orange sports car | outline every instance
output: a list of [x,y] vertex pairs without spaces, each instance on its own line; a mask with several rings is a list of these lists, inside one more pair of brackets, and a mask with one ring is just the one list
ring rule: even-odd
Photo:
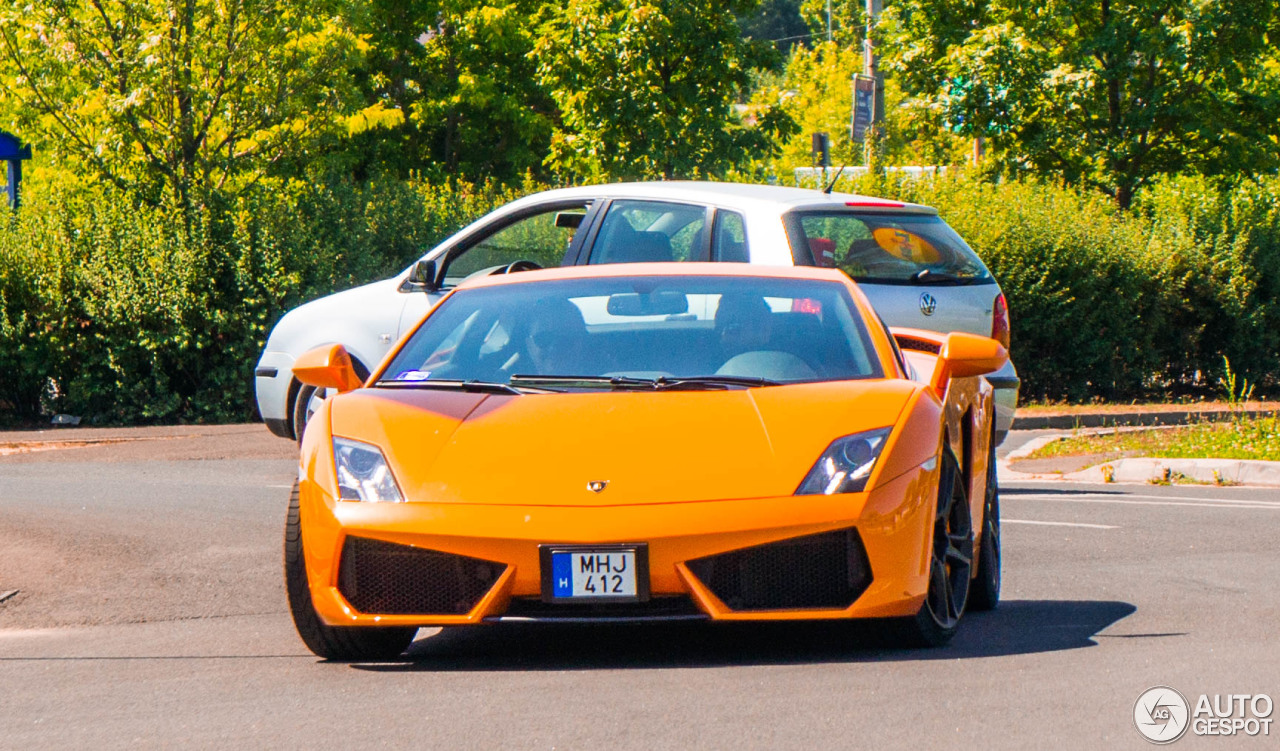
[[1000,585],[998,502],[993,464],[992,388],[980,375],[1000,369],[1008,355],[997,341],[976,335],[886,329],[854,282],[837,270],[689,263],[592,266],[490,276],[464,283],[446,297],[362,384],[340,344],[312,350],[293,369],[301,382],[334,390],[306,429],[285,535],[285,576],[292,615],[304,643],[320,657],[354,660],[393,658],[410,644],[418,627],[477,625],[496,622],[897,618],[908,642],[935,646],[951,639],[966,608],[993,608]]

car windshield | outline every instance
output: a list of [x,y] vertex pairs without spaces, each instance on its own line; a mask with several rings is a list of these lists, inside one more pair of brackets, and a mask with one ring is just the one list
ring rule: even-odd
[[990,283],[994,281],[987,269],[959,235],[936,215],[845,211],[793,212],[784,219],[796,264],[838,268],[859,282],[898,284],[963,284]]
[[882,372],[862,319],[844,285],[838,282],[726,276],[654,276],[574,279],[462,289],[443,301],[401,348],[379,378],[378,386],[489,389],[502,384],[535,390],[643,388],[737,388],[783,383],[880,377]]

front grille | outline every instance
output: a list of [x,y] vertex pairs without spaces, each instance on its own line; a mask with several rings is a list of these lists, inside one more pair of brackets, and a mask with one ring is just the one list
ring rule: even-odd
[[872,581],[871,568],[864,548],[856,529],[847,529],[779,541],[688,561],[688,569],[731,610],[771,610],[782,609],[847,608],[862,594]]
[[514,598],[505,613],[498,619],[522,619],[571,622],[597,620],[605,621],[618,620],[678,620],[708,618],[697,607],[689,596],[657,596],[643,602],[613,603],[573,603],[545,602],[539,598]]
[[504,564],[475,558],[358,537],[347,537],[343,547],[339,571],[338,589],[356,610],[370,614],[466,614],[489,591],[505,569]]

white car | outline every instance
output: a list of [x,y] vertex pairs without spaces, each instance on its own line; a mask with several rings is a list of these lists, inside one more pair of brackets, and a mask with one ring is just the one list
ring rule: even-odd
[[[469,276],[562,265],[666,261],[714,261],[777,265],[837,266],[857,281],[887,325],[945,332],[962,331],[990,336],[1008,344],[1010,327],[1006,301],[996,281],[966,243],[930,207],[861,196],[784,187],[728,183],[672,181],[587,186],[541,192],[504,205],[449,238],[395,277],[314,300],[287,313],[272,330],[255,372],[257,404],[268,429],[281,437],[299,438],[321,395],[293,378],[292,367],[299,354],[323,344],[342,343],[350,353],[361,376],[369,374],[399,338],[413,328],[447,291]],[[1012,363],[988,377],[996,392],[996,438],[1001,441],[1012,423],[1020,383]]]

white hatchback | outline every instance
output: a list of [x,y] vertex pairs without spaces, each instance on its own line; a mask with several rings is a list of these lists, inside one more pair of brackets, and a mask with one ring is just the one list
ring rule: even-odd
[[[456,233],[395,277],[318,299],[288,312],[274,327],[255,371],[257,404],[268,429],[282,437],[299,438],[321,395],[292,377],[292,364],[301,353],[323,344],[342,343],[350,353],[360,374],[367,375],[399,338],[411,330],[446,292],[467,277],[560,265],[639,262],[719,261],[774,265],[811,265],[840,267],[858,283],[887,325],[945,332],[962,331],[990,336],[1008,344],[1010,325],[1006,301],[995,279],[965,242],[930,207],[849,194],[763,185],[673,181],[600,185],[553,190],[534,194],[501,207]],[[1012,364],[987,377],[996,391],[996,440],[1002,440],[1012,424],[1020,381]]]

